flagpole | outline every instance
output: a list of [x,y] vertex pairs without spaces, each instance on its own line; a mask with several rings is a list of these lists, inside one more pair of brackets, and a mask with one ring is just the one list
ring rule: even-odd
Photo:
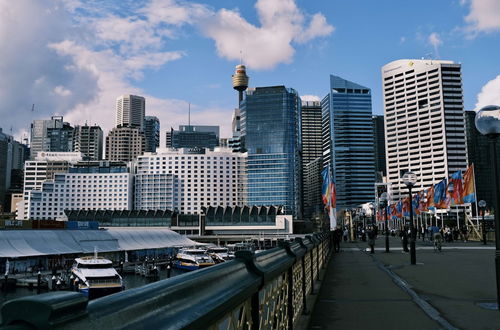
[[[475,175],[475,171],[474,167],[473,168],[473,175],[474,189],[475,197],[476,215],[476,224],[478,227],[479,230],[479,221],[478,204],[478,199],[476,186]],[[473,165],[474,166],[474,163],[472,163],[472,167]],[[484,210],[483,211],[484,213]]]

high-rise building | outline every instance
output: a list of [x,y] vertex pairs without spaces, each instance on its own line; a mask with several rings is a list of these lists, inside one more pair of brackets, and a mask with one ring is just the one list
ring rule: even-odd
[[[492,173],[491,160],[492,154],[491,149],[491,141],[485,136],[478,131],[475,125],[475,111],[465,111],[466,132],[468,163],[469,165],[474,164],[475,178],[477,200],[485,200],[487,204],[487,210],[492,208],[494,200],[494,188],[491,183]],[[500,144],[497,143],[497,155],[500,155]],[[500,174],[500,162],[497,162],[498,168],[497,170]]]
[[125,164],[120,162],[90,161],[75,164],[67,169],[67,173],[55,173],[53,179],[43,181],[39,188],[28,192],[27,213],[29,219],[38,220],[67,220],[64,210],[132,210],[133,176]]
[[374,201],[374,193],[375,171],[373,138],[371,90],[365,87],[337,76],[330,75],[330,92],[322,99],[323,145],[323,157],[324,167],[329,166],[336,185],[337,199],[337,210],[348,208],[357,207],[361,204]]
[[0,212],[10,210],[10,204],[6,198],[7,193],[17,181],[15,179],[17,171],[21,171],[24,165],[25,155],[25,148],[11,136],[3,133],[0,127]]
[[182,149],[159,149],[154,153],[148,153],[138,157],[136,164],[134,209],[141,210],[177,210],[182,213],[199,214],[202,207],[215,206],[233,206],[242,205],[246,202],[242,185],[245,183],[244,155],[232,152],[228,149],[217,149],[211,152],[206,149]]
[[235,108],[232,115],[232,137],[228,139],[228,146],[235,152],[244,152],[241,141],[241,121],[240,110],[239,108]]
[[116,127],[134,127],[138,128],[142,131],[144,128],[145,106],[145,98],[140,96],[132,95],[122,95],[116,99]]
[[137,127],[116,127],[111,130],[106,138],[106,159],[112,161],[117,161],[128,162],[133,160],[144,153],[146,146],[146,140],[144,134],[144,132]]
[[186,125],[180,125],[178,130],[171,130],[166,132],[166,147],[169,148],[208,148],[212,150],[219,145],[219,126]]
[[144,130],[146,141],[146,152],[155,152],[158,147],[159,147],[160,143],[160,122],[158,118],[154,116],[145,116],[144,121]]
[[44,151],[53,152],[71,152],[72,150],[73,127],[68,123],[63,121],[63,116],[52,116],[50,120],[34,120],[31,126],[31,139],[30,143],[31,151],[31,158],[33,159],[37,156],[38,152]]
[[380,115],[375,115],[371,117],[373,121],[374,139],[375,167],[376,175],[376,182],[383,182],[383,178],[387,176],[386,167],[385,139],[384,120],[384,116]]
[[408,59],[394,61],[382,67],[382,78],[384,98],[385,129],[386,135],[386,163],[388,180],[392,185],[394,199],[399,199],[408,192],[401,178],[406,171],[410,170],[416,174],[418,179],[413,191],[425,189],[448,177],[458,170],[465,170],[467,166],[467,160],[461,74],[461,65],[451,61],[433,60],[419,60]]
[[285,207],[285,212],[292,215],[296,218],[302,218],[301,199],[301,187],[302,183],[301,172],[301,131],[300,127],[301,101],[297,91],[283,86],[275,86],[271,87],[260,87],[248,90],[246,96],[240,104],[241,118],[241,134],[245,149],[248,153],[247,164],[247,187],[248,205],[276,205],[281,205]]
[[102,160],[103,156],[103,133],[102,129],[98,126],[89,126],[86,124],[83,126],[75,126],[73,134],[73,148],[74,152],[80,152],[84,154],[89,160]]
[[23,196],[23,201],[17,205],[17,219],[28,219],[29,194],[31,190],[40,190],[44,181],[54,179],[54,174],[67,172],[71,165],[83,160],[83,154],[72,152],[39,152],[35,160],[26,161],[24,165],[24,171],[25,175],[24,179]]
[[[302,157],[303,185],[303,201],[304,215],[306,219],[312,218],[314,212],[322,212],[322,200],[321,189],[322,181],[320,173],[322,168],[321,164],[322,160],[322,110],[320,101],[302,101],[301,115]],[[315,163],[315,165],[310,164]]]

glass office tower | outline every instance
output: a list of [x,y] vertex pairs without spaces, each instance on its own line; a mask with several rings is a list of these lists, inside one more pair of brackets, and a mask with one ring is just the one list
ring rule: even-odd
[[374,201],[375,166],[371,98],[371,92],[369,88],[354,83],[337,76],[330,75],[330,93],[322,99],[323,125],[323,167],[330,166],[336,186],[338,211],[347,208],[357,207],[361,204]]
[[240,104],[241,116],[241,130],[244,147],[248,151],[247,166],[247,187],[248,205],[284,205],[286,214],[291,214],[296,218],[301,216],[301,162],[300,158],[301,142],[301,123],[300,119],[301,105],[300,97],[295,90],[281,86],[261,87],[247,90],[246,97]]

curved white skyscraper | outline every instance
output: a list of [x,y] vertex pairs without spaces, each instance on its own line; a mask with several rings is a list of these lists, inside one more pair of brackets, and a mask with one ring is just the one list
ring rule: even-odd
[[463,98],[461,75],[461,65],[451,61],[403,59],[391,62],[382,67],[382,79],[383,87],[386,141],[386,162],[388,178],[394,190],[394,199],[398,199],[408,192],[401,179],[403,173],[410,170],[417,174],[418,180],[414,191],[425,189],[448,177],[457,170],[464,170],[467,166],[466,144],[465,140]]

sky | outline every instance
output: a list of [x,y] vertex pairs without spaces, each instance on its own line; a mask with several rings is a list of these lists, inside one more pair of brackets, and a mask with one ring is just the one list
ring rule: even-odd
[[221,126],[221,137],[230,137],[232,111],[237,105],[237,92],[232,89],[231,78],[235,66],[241,62],[246,65],[251,87],[282,85],[296,89],[304,100],[320,99],[329,92],[329,75],[334,74],[372,89],[373,114],[383,114],[380,67],[394,60],[428,58],[456,61],[462,64],[462,70],[465,110],[476,110],[486,105],[500,103],[500,0],[423,0],[415,1],[379,0],[326,1],[318,0],[199,0],[191,1],[169,0],[0,0],[0,128],[19,139],[26,135],[33,119],[49,119],[54,115],[61,115],[72,125],[99,124],[106,133],[114,126],[116,98],[124,93],[146,97],[146,114],[159,117],[162,130],[160,143],[164,146],[164,130],[187,123],[189,103],[192,124]]

